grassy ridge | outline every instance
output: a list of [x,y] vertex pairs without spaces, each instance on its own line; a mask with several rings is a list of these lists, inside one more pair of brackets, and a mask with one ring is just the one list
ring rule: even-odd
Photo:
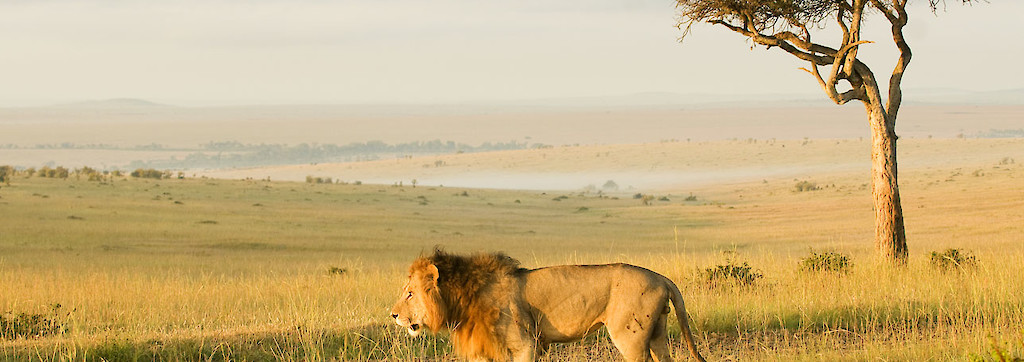
[[[1024,234],[1024,200],[1016,181],[1024,172],[1017,164],[971,173],[948,169],[919,170],[901,173],[912,258],[908,270],[882,270],[872,261],[870,200],[860,178],[842,175],[819,178],[820,190],[797,192],[791,180],[738,184],[695,190],[698,201],[685,201],[686,193],[658,195],[669,199],[646,206],[628,194],[607,197],[589,194],[360,185],[314,185],[278,182],[207,180],[116,180],[110,183],[18,177],[0,189],[0,310],[10,320],[21,314],[46,316],[60,322],[59,334],[2,338],[0,359],[260,360],[269,359],[346,360],[448,358],[448,345],[443,336],[411,340],[389,326],[386,313],[410,259],[438,244],[455,251],[504,250],[531,266],[622,261],[643,265],[673,278],[682,289],[704,353],[714,359],[958,359],[989,350],[990,336],[999,344],[1017,340],[1024,317],[1024,285],[1017,270],[1024,262],[1019,236]],[[747,262],[766,276],[751,287],[711,287],[702,280],[701,269],[723,263],[726,257]],[[811,274],[798,272],[798,260],[812,250],[833,250],[851,255],[854,266],[849,274]],[[943,273],[929,267],[926,253],[950,246],[974,250],[980,267],[965,273]],[[551,360],[610,358],[615,352],[599,335],[584,343],[554,349]]]

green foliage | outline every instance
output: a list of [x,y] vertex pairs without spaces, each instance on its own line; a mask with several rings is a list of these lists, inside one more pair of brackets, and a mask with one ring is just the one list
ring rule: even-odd
[[811,251],[811,255],[800,260],[800,272],[819,272],[848,273],[852,267],[852,263],[849,257],[845,255],[833,252],[818,253]]
[[975,256],[969,252],[954,248],[949,248],[942,252],[933,251],[930,255],[930,264],[936,269],[943,272],[954,271],[963,271],[969,269],[977,268],[977,260]]
[[813,191],[821,189],[817,185],[817,184],[809,181],[803,180],[804,181],[799,181],[795,184],[794,189],[796,192]]
[[15,174],[15,169],[10,166],[5,165],[0,167],[0,183],[9,183],[11,178],[13,178]]
[[707,268],[698,273],[710,287],[733,285],[745,287],[753,286],[757,280],[763,278],[763,274],[759,271],[755,270],[745,261],[741,264],[737,263],[730,258],[726,258],[725,264],[719,264],[712,268]]
[[50,307],[51,312],[47,314],[22,313],[16,314],[9,312],[0,316],[0,340],[11,340],[19,338],[35,338],[63,333],[66,329],[65,323],[61,319],[61,304],[55,304]]
[[138,178],[147,178],[158,179],[169,178],[171,174],[159,170],[153,169],[145,169],[139,168],[129,174],[133,177]]

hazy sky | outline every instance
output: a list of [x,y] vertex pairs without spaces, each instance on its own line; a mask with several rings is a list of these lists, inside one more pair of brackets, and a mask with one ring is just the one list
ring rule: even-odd
[[[815,80],[797,68],[805,65],[778,51],[752,50],[742,37],[721,28],[698,26],[684,42],[679,44],[673,2],[662,0],[528,0],[506,1],[464,0],[285,0],[231,1],[222,0],[138,1],[118,0],[12,0],[0,2],[0,106],[128,97],[178,104],[419,102],[451,102],[615,95],[650,92],[741,94],[818,92]],[[973,6],[961,6],[954,0],[936,18],[917,0],[907,32],[915,57],[904,83],[905,88],[960,88],[979,91],[1024,88],[1024,73],[1013,71],[1024,56],[1024,42],[1019,40],[1024,0],[993,0]],[[879,43],[862,46],[862,54],[877,74],[889,74],[894,59],[886,21],[878,16],[870,22]]]

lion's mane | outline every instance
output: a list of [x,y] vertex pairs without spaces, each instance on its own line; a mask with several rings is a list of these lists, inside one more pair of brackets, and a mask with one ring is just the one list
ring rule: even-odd
[[505,353],[502,333],[496,327],[503,306],[507,307],[518,294],[515,283],[515,274],[523,270],[518,261],[502,253],[477,254],[466,256],[450,254],[438,249],[431,255],[419,258],[410,265],[410,272],[426,270],[429,265],[434,265],[438,270],[437,290],[431,299],[435,305],[428,308],[440,325],[431,328],[441,327],[449,329],[456,347],[466,356],[479,356],[492,359],[498,359]]

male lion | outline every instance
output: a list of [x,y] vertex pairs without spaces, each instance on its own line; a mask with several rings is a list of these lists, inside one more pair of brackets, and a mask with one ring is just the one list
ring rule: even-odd
[[694,358],[704,362],[695,345],[680,291],[668,278],[643,268],[625,264],[556,266],[530,270],[521,268],[518,261],[501,253],[461,256],[435,250],[433,255],[417,258],[410,267],[409,279],[391,313],[397,324],[416,336],[424,327],[432,331],[449,330],[457,349],[470,360],[496,360],[533,361],[549,344],[578,340],[604,325],[617,349],[630,361],[647,361],[653,356],[658,361],[671,361],[666,325],[670,302],[674,307],[686,344]]

